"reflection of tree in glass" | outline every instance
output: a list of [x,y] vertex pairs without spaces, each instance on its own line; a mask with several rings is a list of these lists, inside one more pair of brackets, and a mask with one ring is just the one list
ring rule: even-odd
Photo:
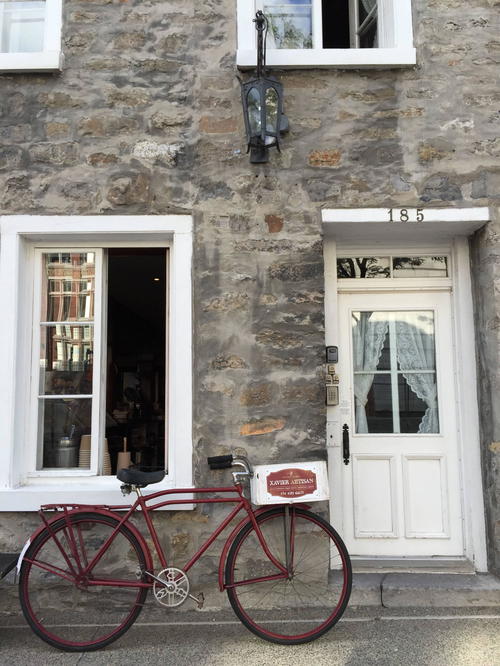
[[269,26],[273,34],[277,48],[298,49],[303,48],[312,48],[312,36],[307,34],[296,25],[294,23],[292,19],[284,15],[273,15],[268,17]]
[[431,259],[433,263],[438,265],[432,267],[438,269],[446,270],[446,257],[442,256],[428,257],[421,257],[416,256],[412,257],[393,257],[393,267],[395,270],[408,268],[417,267],[421,266],[427,259]]
[[338,278],[352,278],[388,277],[390,274],[390,268],[380,265],[378,257],[359,257],[357,258],[342,258],[337,260],[337,274]]

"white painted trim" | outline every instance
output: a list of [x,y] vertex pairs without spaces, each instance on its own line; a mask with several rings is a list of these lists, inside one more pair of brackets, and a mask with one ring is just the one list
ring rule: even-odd
[[[427,220],[434,223],[432,227],[421,223],[405,225],[418,232],[409,236],[404,245],[406,251],[428,253],[434,246],[441,252],[445,251],[451,255],[450,268],[453,280],[452,307],[454,315],[455,357],[457,394],[460,407],[457,412],[464,526],[465,554],[474,564],[478,572],[487,572],[486,531],[480,455],[479,414],[472,293],[468,242],[466,236],[482,226],[492,218],[487,207],[470,208],[441,208],[425,209]],[[324,246],[325,276],[325,340],[327,345],[338,345],[339,335],[337,309],[338,297],[336,271],[337,247],[343,254],[355,251],[363,253],[365,240],[362,230],[366,222],[376,230],[389,224],[391,230],[406,223],[386,223],[387,208],[367,209],[326,209],[321,212],[325,234]],[[332,487],[330,505],[332,521],[343,531],[341,504],[342,492],[341,424],[341,406],[327,408],[327,443],[329,458],[329,471]],[[391,233],[392,241],[381,238],[377,242],[377,249],[386,247],[390,253],[397,251],[400,241]],[[444,237],[436,233],[444,224],[448,227]],[[355,240],[356,236],[364,241],[358,244]],[[350,228],[356,233],[347,233]],[[445,245],[443,238],[449,239]]]
[[[379,23],[385,21],[386,25],[379,28],[379,36],[382,41],[379,48],[367,49],[324,49],[320,48],[306,49],[267,49],[267,65],[271,67],[296,68],[327,67],[357,68],[410,66],[416,64],[416,51],[413,45],[413,38],[411,0],[379,0]],[[237,65],[242,68],[256,68],[256,41],[253,20],[259,0],[237,0],[237,34],[238,38]],[[316,6],[312,14],[317,15],[321,0],[313,0]]]
[[[425,226],[426,222],[448,222],[473,221],[485,223],[491,219],[490,211],[488,207],[465,208],[427,208],[423,206],[420,208],[424,211],[425,217],[424,222],[392,222],[393,225],[413,224]],[[384,208],[334,209],[322,209],[322,221],[325,223],[339,223],[348,224],[353,222],[376,223],[389,223],[388,211],[389,207]],[[409,207],[405,207],[409,211],[416,211],[416,208]],[[400,210],[404,207],[394,207],[393,210]]]
[[0,72],[9,71],[14,72],[31,71],[35,72],[52,71],[58,71],[62,69],[63,59],[61,48],[62,18],[62,0],[45,0],[46,5],[46,9],[44,29],[44,48],[42,52],[24,53],[0,53]]
[[[397,48],[349,49],[268,49],[266,63],[268,67],[291,68],[295,69],[306,68],[331,68],[336,67],[348,69],[391,68],[411,66],[416,65],[416,50],[412,47]],[[237,66],[243,69],[256,68],[256,49],[241,48],[237,52]]]
[[[327,407],[327,444],[329,479],[331,485],[329,506],[330,510],[330,519],[341,535],[344,533],[342,503],[344,474],[342,474],[341,455],[341,441],[342,425],[340,421],[340,410],[336,407]],[[338,345],[338,303],[336,257],[336,244],[334,239],[326,239],[324,245],[324,275],[325,301],[325,345],[330,346]]]
[[473,310],[472,289],[468,240],[464,237],[458,237],[453,242],[453,260],[452,264],[454,287],[452,298],[454,315],[456,388],[460,407],[457,411],[462,478],[462,490],[466,555],[475,565],[476,571],[487,572],[488,568],[487,561],[485,511],[483,492],[480,448],[479,401],[477,390],[476,350]]
[[49,501],[123,504],[117,480],[110,477],[73,476],[70,485],[67,478],[27,479],[24,461],[26,453],[22,453],[27,446],[26,417],[22,407],[27,405],[31,346],[33,282],[33,244],[52,245],[52,241],[70,245],[74,243],[94,244],[147,242],[147,238],[171,248],[170,280],[169,377],[168,474],[164,481],[151,488],[149,492],[176,487],[192,488],[192,276],[191,272],[192,250],[192,217],[185,215],[161,216],[0,216],[0,311],[5,313],[0,332],[0,440],[0,511],[30,511]]

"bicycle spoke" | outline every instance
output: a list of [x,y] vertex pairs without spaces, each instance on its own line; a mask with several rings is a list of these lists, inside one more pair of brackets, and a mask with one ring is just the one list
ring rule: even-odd
[[[317,516],[301,509],[292,509],[293,527],[290,531],[290,552],[293,556],[293,566],[289,577],[261,587],[252,584],[242,587],[228,587],[228,595],[234,610],[245,625],[256,634],[270,641],[289,644],[307,642],[328,630],[341,616],[349,598],[351,579],[349,559],[341,540],[327,523]],[[263,576],[270,565],[251,526],[241,530],[229,552],[226,570],[226,584],[231,584],[238,570],[238,579]],[[283,522],[285,513],[283,509],[277,508],[259,516],[259,525],[267,545],[275,557],[281,559],[285,550]],[[341,575],[338,583],[329,583],[332,561]]]

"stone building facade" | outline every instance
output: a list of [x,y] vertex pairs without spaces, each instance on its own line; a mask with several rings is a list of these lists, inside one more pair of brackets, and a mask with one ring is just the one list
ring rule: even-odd
[[[284,86],[290,131],[265,165],[250,165],[246,150],[238,75],[246,77],[236,66],[237,36],[236,0],[64,0],[62,36],[64,62],[59,73],[5,72],[0,76],[0,211],[3,235],[18,226],[26,241],[42,248],[94,247],[100,218],[115,240],[132,246],[161,238],[161,218],[192,219],[191,293],[183,293],[177,311],[192,314],[191,369],[188,394],[192,446],[175,453],[196,483],[221,482],[224,473],[208,474],[204,457],[235,450],[258,462],[329,458],[335,504],[331,512],[337,521],[359,520],[351,541],[363,541],[360,557],[429,557],[437,553],[418,545],[418,527],[408,528],[403,549],[378,550],[381,538],[360,538],[363,517],[355,506],[345,515],[337,489],[354,467],[342,465],[341,427],[353,412],[346,403],[347,369],[340,374],[340,413],[325,407],[325,343],[339,346],[339,363],[349,355],[329,325],[336,271],[325,248],[328,239],[350,257],[360,252],[383,256],[444,254],[455,257],[452,292],[457,282],[463,285],[461,330],[471,346],[457,348],[437,374],[441,401],[456,378],[457,409],[451,429],[476,433],[469,452],[458,447],[456,480],[451,472],[438,494],[457,486],[447,518],[465,526],[459,539],[470,544],[442,550],[443,557],[474,560],[477,569],[500,573],[500,353],[499,90],[499,2],[495,0],[411,0],[416,65],[397,67],[272,67]],[[1,389],[4,406],[3,468],[9,470],[0,487],[0,545],[4,551],[18,549],[39,519],[25,497],[38,481],[13,471],[25,446],[19,424],[31,419],[22,398],[29,393],[29,375],[9,345],[4,345],[7,368]],[[212,512],[196,510],[163,515],[159,522],[175,526],[169,544],[180,557],[206,533]],[[29,350],[31,337],[17,318],[26,304],[24,287],[3,294],[3,317],[13,322],[13,338]],[[419,484],[413,499],[426,496],[426,478],[440,473],[434,465],[403,478]],[[375,468],[360,465],[372,455],[363,448],[353,483],[365,486]],[[425,227],[405,224],[403,211],[424,216]],[[67,236],[65,223],[77,230],[80,216],[87,217],[81,238]],[[65,492],[83,487],[80,477],[64,478]],[[418,460],[427,445],[419,442],[405,460]],[[52,502],[51,485],[41,485],[41,499]],[[13,247],[2,240],[2,263]],[[374,477],[373,492],[382,497],[385,491]],[[461,318],[454,302],[450,326]],[[389,226],[389,210],[393,210],[398,228]],[[472,480],[464,472],[464,459],[468,468],[477,471]],[[441,542],[449,543],[446,527],[442,526]],[[414,290],[407,286],[406,298],[412,301]],[[40,216],[31,221],[10,216]],[[461,375],[462,359],[469,369]]]

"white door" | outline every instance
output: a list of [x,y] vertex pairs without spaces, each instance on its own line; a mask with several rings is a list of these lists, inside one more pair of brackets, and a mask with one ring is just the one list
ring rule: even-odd
[[460,556],[464,555],[457,433],[456,398],[450,292],[446,291],[411,291],[378,293],[341,293],[338,300],[340,403],[341,424],[349,441],[349,460],[342,473],[344,538],[351,555],[398,557]]

